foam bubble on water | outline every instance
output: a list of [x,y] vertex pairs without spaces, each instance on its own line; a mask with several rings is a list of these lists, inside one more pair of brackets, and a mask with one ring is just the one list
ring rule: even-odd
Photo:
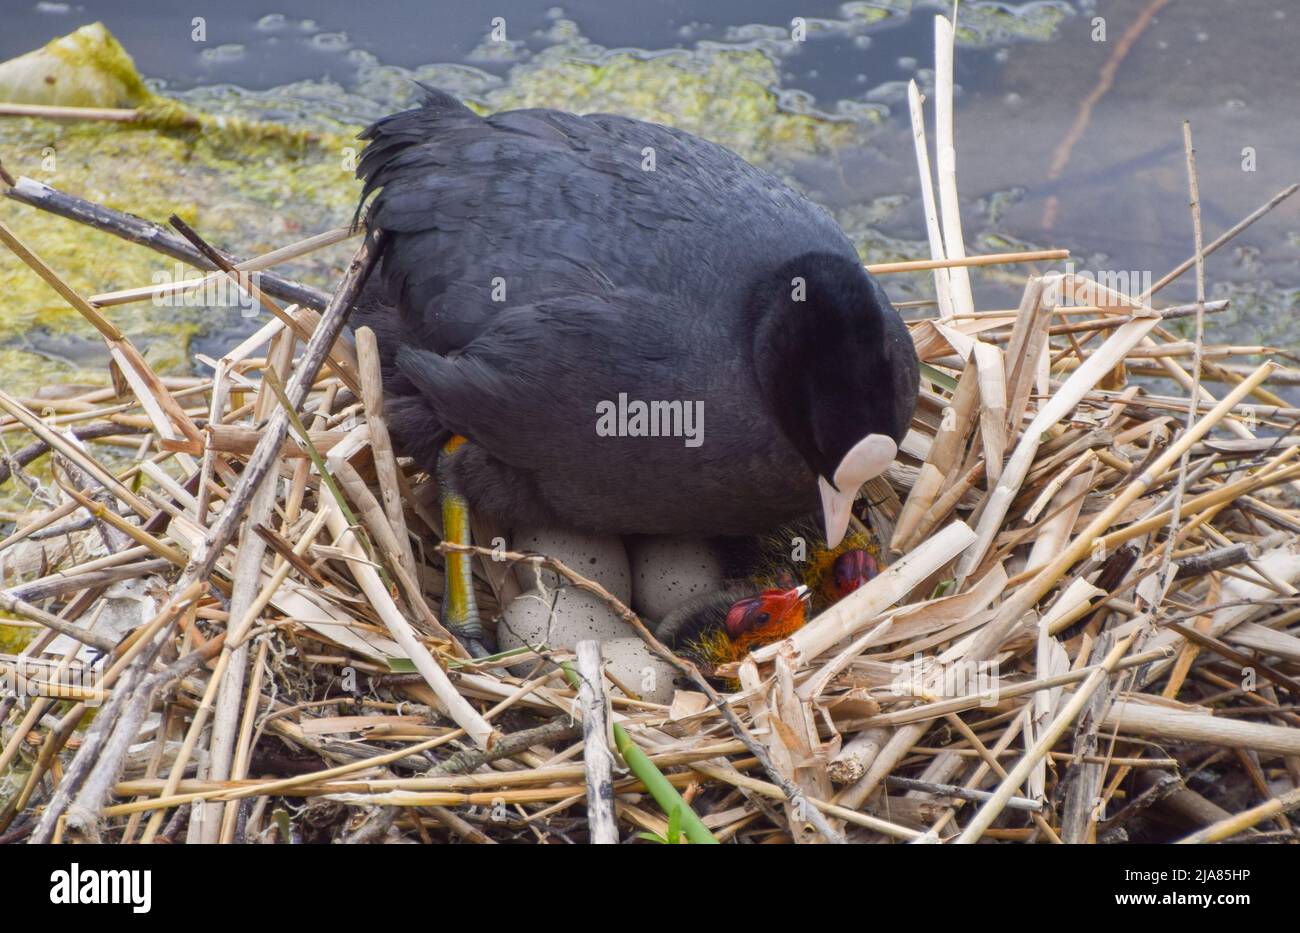
[[246,48],[243,44],[235,43],[227,43],[207,49],[201,50],[200,57],[205,64],[224,64],[238,61],[244,58],[246,54]]
[[350,39],[345,32],[331,32],[327,33],[319,33],[311,37],[311,44],[322,51],[335,52],[345,51],[351,47]]

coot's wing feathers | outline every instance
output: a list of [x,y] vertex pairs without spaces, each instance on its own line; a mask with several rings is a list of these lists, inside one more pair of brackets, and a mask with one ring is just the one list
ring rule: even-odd
[[386,301],[400,308],[410,327],[436,335],[431,348],[445,354],[466,345],[499,311],[577,294],[603,298],[633,286],[661,300],[646,306],[679,313],[738,309],[751,282],[744,270],[772,269],[805,251],[836,247],[854,257],[853,248],[827,213],[726,149],[677,130],[613,115],[576,116],[552,110],[511,111],[481,118],[441,94],[423,107],[383,119],[362,134],[370,141],[357,170],[373,195],[366,222],[392,234],[381,272]]
[[[599,300],[571,296],[499,311],[473,341],[449,357],[407,345],[396,353],[396,367],[419,396],[427,416],[444,430],[464,435],[503,461],[528,470],[544,469],[561,461],[571,466],[610,455],[612,445],[597,433],[597,404],[626,392],[631,399],[696,399],[718,390],[679,366],[682,350],[655,328],[651,317],[633,312],[647,296],[638,292]],[[726,363],[719,366],[718,381],[733,378]]]

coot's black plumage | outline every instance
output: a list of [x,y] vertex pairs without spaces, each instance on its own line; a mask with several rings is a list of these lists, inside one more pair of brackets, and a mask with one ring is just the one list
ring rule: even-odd
[[[553,110],[521,110],[480,117],[443,92],[428,89],[423,107],[384,118],[368,128],[358,174],[365,180],[366,224],[386,232],[387,248],[353,318],[376,331],[384,358],[390,422],[400,446],[432,468],[441,442],[454,433],[468,438],[444,472],[470,504],[514,524],[565,527],[600,533],[749,533],[818,509],[818,476],[828,493],[843,458],[869,434],[902,441],[917,393],[917,360],[906,328],[827,212],[730,151],[679,130],[613,115],[578,116]],[[703,403],[703,443],[689,447],[682,437],[608,437],[597,433],[598,404],[616,402],[622,393],[629,400]]]

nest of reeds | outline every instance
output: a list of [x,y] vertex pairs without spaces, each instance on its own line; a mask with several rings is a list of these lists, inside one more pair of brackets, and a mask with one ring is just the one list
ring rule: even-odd
[[[1300,805],[1300,544],[1298,411],[1269,389],[1294,374],[1272,363],[1238,366],[1231,357],[1261,350],[1205,343],[1204,320],[1227,303],[1204,301],[1203,259],[1293,191],[1292,187],[1137,296],[1072,273],[1029,274],[1018,309],[976,312],[967,275],[972,265],[1050,261],[1064,253],[964,257],[951,154],[952,26],[938,17],[937,196],[915,86],[912,107],[933,257],[873,271],[933,270],[938,314],[911,325],[925,371],[918,413],[898,463],[869,489],[872,527],[891,551],[885,571],[784,640],[758,649],[725,672],[740,688],[725,694],[665,647],[631,609],[576,571],[536,553],[482,552],[481,605],[509,598],[502,567],[535,564],[604,599],[681,679],[671,705],[652,703],[604,672],[598,643],[548,649],[520,677],[520,654],[474,661],[440,623],[429,596],[442,588],[432,481],[392,450],[373,343],[344,333],[349,307],[378,243],[368,236],[331,297],[268,273],[241,282],[269,311],[268,323],[197,378],[160,378],[103,309],[158,286],[83,298],[0,223],[0,239],[103,335],[111,355],[111,388],[22,399],[0,389],[0,431],[28,445],[7,444],[0,482],[28,484],[33,504],[0,543],[5,575],[0,608],[36,636],[19,654],[0,655],[0,672],[23,689],[0,698],[0,839],[142,841],[919,841],[1123,842],[1183,839],[1258,842],[1294,838],[1286,813]],[[225,278],[263,269],[353,234],[339,230],[246,262],[217,251],[178,221],[178,234],[25,180],[9,180],[12,198],[104,228]],[[1157,309],[1154,295],[1193,268],[1200,298],[1191,306]],[[1163,326],[1172,317],[1195,318],[1196,339],[1178,339]],[[1194,159],[1188,138],[1192,218],[1200,245]]]

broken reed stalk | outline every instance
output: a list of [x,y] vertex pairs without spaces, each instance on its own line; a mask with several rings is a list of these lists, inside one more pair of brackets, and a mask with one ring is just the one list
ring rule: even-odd
[[0,117],[33,118],[55,120],[82,120],[116,122],[134,122],[141,118],[140,111],[132,108],[112,108],[73,106],[64,106],[2,102],[0,106]]
[[[212,263],[190,244],[162,226],[132,215],[80,198],[29,178],[20,177],[3,193],[11,199],[112,234],[128,241],[139,244],[203,270],[215,269]],[[330,294],[271,273],[260,275],[262,287],[273,297],[307,307],[323,309],[328,303]]]
[[980,255],[957,258],[938,258],[927,260],[914,260],[886,263],[866,264],[867,271],[874,275],[943,269],[978,267],[1005,264],[1063,260],[1070,258],[1070,251],[1062,249],[1056,249]]
[[[1186,120],[1182,123],[1189,189],[1189,201],[1194,237],[1196,268],[1196,298],[1195,351],[1187,417],[1187,430],[1191,430],[1197,415],[1200,400],[1204,330],[1205,288],[1203,242],[1198,181],[1194,149],[1192,143],[1190,123]],[[1183,451],[1179,461],[1179,477],[1170,509],[1170,524],[1167,537],[1169,543],[1164,551],[1160,576],[1162,592],[1167,591],[1172,581],[1170,570],[1174,542],[1177,536],[1181,503],[1186,484],[1190,457],[1190,448]]]
[[360,327],[355,334],[363,400],[366,408],[368,430],[375,459],[384,510],[391,526],[400,565],[413,582],[419,579],[404,512],[399,468],[392,444],[384,411],[384,396],[378,343],[373,331],[367,327]]
[[587,817],[591,830],[591,842],[595,844],[617,844],[619,840],[613,790],[613,759],[608,739],[609,727],[601,650],[599,641],[589,639],[578,642],[575,649],[579,679],[578,697],[583,713],[583,753],[587,791]]
[[[946,16],[936,15],[934,19],[936,105],[935,109],[936,151],[940,221],[944,240],[944,254],[947,259],[963,259],[966,255],[961,223],[959,199],[956,178],[956,155],[954,135],[953,98],[955,39],[953,23]],[[948,269],[954,314],[974,313],[975,308],[968,269],[959,265]]]
[[910,80],[908,90],[909,110],[913,135],[915,154],[918,164],[923,210],[932,261],[937,264],[933,267],[936,298],[941,319],[950,319],[954,317],[951,294],[951,286],[944,246],[940,229],[932,176],[925,133],[920,91],[915,80]]
[[[230,263],[233,270],[239,273],[259,273],[278,264],[304,256],[357,235],[357,231],[347,227],[339,227],[243,261]],[[207,273],[197,278],[157,284],[93,295],[88,300],[97,307],[107,307],[154,299],[174,293],[182,295],[226,278],[226,270]],[[322,294],[320,305],[308,303],[308,307],[323,307],[329,296]],[[292,283],[296,286],[288,292],[297,295],[306,287]],[[287,299],[268,290],[273,297],[279,297],[293,304],[303,304],[291,298]],[[275,291],[286,291],[285,286]]]

